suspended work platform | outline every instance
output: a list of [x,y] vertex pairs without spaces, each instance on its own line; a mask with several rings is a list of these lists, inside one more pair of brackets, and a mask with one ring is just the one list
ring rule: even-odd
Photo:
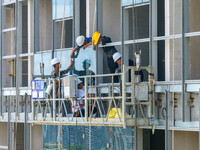
[[[200,80],[185,80],[185,93],[182,92],[182,81],[177,81],[165,82],[163,81],[154,83],[152,73],[148,74],[150,80],[146,82],[138,82],[134,80],[129,81],[128,76],[131,72],[127,71],[132,69],[132,76],[134,76],[134,67],[123,67],[126,72],[115,74],[111,74],[77,77],[75,77],[84,80],[85,84],[84,89],[85,97],[81,98],[76,97],[72,98],[68,98],[64,97],[64,93],[62,93],[60,98],[49,96],[43,99],[33,99],[31,96],[32,89],[24,87],[19,89],[19,93],[17,121],[23,123],[27,121],[28,123],[44,125],[46,124],[51,125],[70,125],[113,126],[120,126],[125,128],[128,126],[137,126],[143,128],[152,128],[155,124],[155,128],[161,129],[165,129],[167,116],[167,120],[174,122],[173,125],[169,125],[169,129],[186,130],[198,131],[199,127],[199,98]],[[11,122],[16,122],[16,88],[4,88],[2,92],[3,97],[0,117],[0,122],[8,122],[9,118]],[[78,117],[72,113],[71,101],[80,101],[80,99],[84,99],[85,108],[85,112],[80,113]],[[55,84],[56,80],[52,80],[45,79],[47,86],[50,82]],[[116,76],[122,78],[121,82],[114,82]],[[149,73],[153,69],[152,67],[142,68],[140,69],[146,69]],[[90,80],[94,80],[93,84],[89,84]],[[64,91],[64,84],[62,84],[62,91]],[[181,98],[184,93],[185,99]]]
[[[151,126],[152,124],[153,111],[152,111],[154,91],[153,72],[153,68],[149,66],[150,67],[142,67],[139,69],[145,69],[149,73],[148,78],[148,82],[140,82],[138,78],[137,80],[135,76],[136,67],[127,67],[123,67],[124,73],[110,74],[96,75],[88,76],[76,77],[76,82],[78,78],[82,80],[85,84],[84,88],[85,96],[80,98],[76,96],[72,97],[65,97],[66,88],[64,84],[64,79],[45,79],[44,82],[47,88],[49,84],[53,84],[53,89],[51,95],[47,95],[45,98],[41,99],[34,98],[29,95],[33,92],[33,89],[24,88],[19,90],[19,94],[22,98],[21,104],[18,104],[20,109],[17,116],[19,116],[18,121],[23,122],[26,118],[29,123],[37,124],[66,125],[81,125],[104,126],[122,126],[126,129],[126,126]],[[1,121],[6,121],[8,118],[8,112],[6,107],[6,103],[11,99],[11,104],[16,104],[15,103],[15,97],[16,92],[14,88],[12,89],[4,89],[3,93],[5,100],[5,107],[2,113]],[[72,111],[72,103],[77,101],[77,109],[81,110],[79,102],[82,99],[84,102],[85,107],[84,112],[79,111],[79,116]],[[59,82],[61,86],[61,93],[59,98],[56,92],[56,82]],[[15,121],[15,106],[13,105],[13,109],[11,109],[11,120]],[[25,93],[29,94],[28,95],[25,103],[25,98],[23,98]],[[25,105],[27,109],[26,111],[27,117],[24,117],[25,112],[24,109]],[[128,79],[129,75],[131,75],[131,79]],[[7,98],[12,96],[13,98]],[[118,82],[115,80],[118,79]]]

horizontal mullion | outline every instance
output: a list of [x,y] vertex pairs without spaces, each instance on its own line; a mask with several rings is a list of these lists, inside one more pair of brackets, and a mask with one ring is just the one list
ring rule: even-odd
[[2,31],[3,33],[7,32],[16,31],[16,27],[12,27],[12,28],[3,29]]
[[26,53],[22,54],[19,54],[20,59],[22,57],[33,56],[35,54],[33,53]]
[[183,36],[180,34],[176,34],[174,35],[165,36],[155,37],[154,36],[153,41],[156,41],[167,40],[180,38]]
[[16,55],[8,55],[6,56],[2,56],[2,59],[6,60],[7,59],[11,59],[16,58]]
[[185,33],[185,37],[189,37],[200,36],[200,30],[199,32],[195,32]]
[[[125,45],[137,43],[145,43],[150,41],[150,39],[148,38],[143,38],[143,39],[129,40],[124,41],[124,43]],[[99,47],[101,48],[102,47],[117,46],[120,46],[121,45],[121,41],[116,42],[108,43],[105,45],[101,45],[100,43]]]
[[[73,16],[68,17],[64,18],[64,21],[68,20],[72,20],[73,18]],[[63,18],[59,19],[54,19],[54,22],[59,22],[63,21]]]
[[[7,59],[12,59],[16,58],[16,55],[9,55],[5,56],[2,56],[2,59],[6,60]],[[35,54],[33,53],[25,53],[23,54],[19,54],[19,58],[30,56],[33,56]]]
[[[134,4],[134,7],[137,7],[149,5],[149,2],[144,2],[142,3]],[[130,6],[123,6],[124,9],[128,9],[133,7],[133,5],[128,5]]]

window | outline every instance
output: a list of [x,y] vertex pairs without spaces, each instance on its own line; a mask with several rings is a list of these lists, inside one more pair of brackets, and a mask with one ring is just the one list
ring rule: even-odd
[[[60,19],[62,19],[63,18],[64,4],[64,0],[53,0],[53,20]],[[65,0],[65,9],[64,18],[70,17],[74,16],[73,15],[73,0]]]
[[[52,1],[53,7],[53,14],[54,32],[54,49],[59,49],[61,48],[62,24],[63,26],[62,21],[63,21],[62,19],[64,18],[64,26],[63,40],[62,44],[63,42],[62,48],[71,48],[72,46],[73,41],[72,40],[73,34],[72,34],[74,29],[73,28],[73,0],[58,0],[54,0]],[[64,8],[64,1],[65,1],[65,8]],[[64,9],[65,9],[65,11],[64,13]]]

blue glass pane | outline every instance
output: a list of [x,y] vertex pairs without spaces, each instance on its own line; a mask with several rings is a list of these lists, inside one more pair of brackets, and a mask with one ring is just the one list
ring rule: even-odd
[[84,62],[88,62],[86,61],[90,62],[90,66],[91,67],[87,68],[85,76],[86,75],[90,75],[89,72],[90,69],[95,75],[96,73],[96,51],[92,49],[91,45],[89,48],[88,46],[85,50],[81,49],[79,51],[78,55],[75,59],[75,70],[80,72],[81,71],[85,70],[84,65],[83,67]]
[[[96,74],[96,51],[92,50],[92,48],[91,46],[85,49],[86,50],[81,49],[77,52],[74,54],[76,54],[74,68],[74,73],[78,75],[78,76],[89,75],[90,75],[91,71],[94,74]],[[44,63],[44,75],[50,75],[52,71],[53,68],[50,63],[52,58],[50,50],[49,52],[44,52],[38,53],[34,55],[34,75],[41,75],[40,70],[40,63]],[[61,70],[67,69],[70,64],[71,64],[71,60],[70,56],[72,51],[72,49],[67,49],[62,50],[62,57],[60,57],[60,51],[56,51],[54,55],[54,57],[58,58],[61,62]],[[86,65],[86,68],[84,65],[85,62],[90,63],[90,65]],[[72,71],[71,71],[65,75],[72,74]]]
[[[53,0],[53,19],[56,20],[54,19],[59,19],[63,18],[64,4],[64,0]],[[72,17],[73,15],[73,0],[66,0],[65,3],[65,12],[64,16],[65,18],[68,17]]]
[[42,53],[38,53],[34,55],[34,75],[41,75],[40,70],[40,63],[44,63],[44,75],[50,75],[51,71],[52,71],[52,67],[50,61],[51,63],[51,57],[52,59],[51,52],[44,52]]
[[[71,64],[71,60],[70,56],[72,51],[72,48],[71,50],[67,49],[69,50],[62,50],[62,57],[60,57],[60,53],[61,55],[60,51],[56,51],[54,54],[54,57],[58,58],[60,60],[61,64],[61,70],[63,70],[67,69],[70,64]],[[70,74],[70,72],[67,74],[66,75]]]
[[134,4],[139,4],[149,2],[149,0],[121,0],[122,6],[128,6],[133,4],[134,1]]

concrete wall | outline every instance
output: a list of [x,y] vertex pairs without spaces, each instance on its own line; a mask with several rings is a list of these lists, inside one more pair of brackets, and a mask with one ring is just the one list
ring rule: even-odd
[[199,137],[198,132],[187,132],[179,131],[175,131],[174,138],[174,150],[198,150],[199,148]]
[[95,2],[97,1],[93,0],[86,0],[86,35],[87,37],[92,36],[94,32],[93,31],[95,28],[96,30],[96,23],[94,21],[95,17],[94,19],[95,13],[95,7],[96,3]]
[[[7,146],[8,144],[8,136],[7,131],[8,133],[7,123],[0,123],[0,145]],[[0,150],[2,150],[1,148]]]
[[40,50],[51,50],[52,48],[52,0],[42,0],[38,1],[40,2]]
[[34,125],[36,126],[32,126],[31,129],[31,150],[39,150],[43,149],[43,136],[42,132],[43,134],[42,130],[42,126],[40,126]]
[[[4,57],[6,55],[14,55],[15,53],[15,40],[14,35],[15,37],[15,31],[11,31],[13,32],[7,32],[2,35],[5,35],[5,40],[7,41],[3,42],[5,44],[6,42],[6,49],[4,49],[3,53]],[[6,17],[6,26],[2,28],[5,28],[3,29],[15,27],[15,15],[14,8],[10,7],[12,8],[7,8],[6,6],[6,12],[5,10],[6,14],[5,13]]]

